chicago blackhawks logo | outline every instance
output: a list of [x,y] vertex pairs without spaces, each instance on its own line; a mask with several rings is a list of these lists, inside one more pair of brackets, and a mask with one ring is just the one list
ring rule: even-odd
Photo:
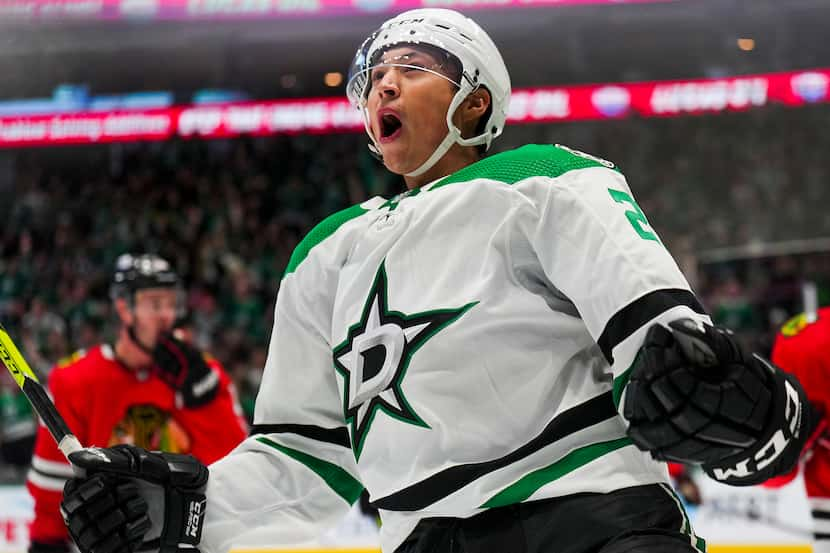
[[108,442],[108,447],[119,444],[130,444],[151,450],[158,450],[175,453],[188,453],[191,448],[191,440],[184,428],[171,417],[169,413],[153,405],[147,404],[129,406],[123,418],[114,427]]
[[383,262],[377,273],[365,304],[360,321],[350,327],[346,340],[333,349],[334,367],[344,379],[344,415],[351,428],[352,444],[356,459],[360,457],[366,437],[376,415],[379,410],[403,422],[427,428],[430,428],[413,409],[406,398],[402,386],[410,362],[415,353],[440,331],[457,319],[478,302],[473,302],[459,308],[435,310],[411,314],[389,311],[385,266]]
[[798,335],[802,330],[808,326],[808,322],[806,314],[802,313],[788,320],[783,326],[781,330],[782,335],[786,337],[792,337]]

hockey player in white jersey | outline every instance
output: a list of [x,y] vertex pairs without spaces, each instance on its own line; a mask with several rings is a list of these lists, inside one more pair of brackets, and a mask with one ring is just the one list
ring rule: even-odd
[[70,457],[82,476],[68,482],[62,507],[71,533],[83,552],[200,550],[204,553],[224,553],[252,530],[269,545],[289,546],[311,539],[337,521],[366,489],[381,515],[384,553],[554,553],[691,552],[704,550],[669,485],[665,460],[700,463],[713,478],[735,485],[754,484],[791,468],[814,422],[799,383],[761,359],[743,353],[726,330],[715,328],[633,197],[626,179],[612,163],[559,145],[532,145],[481,158],[505,124],[510,88],[509,74],[495,45],[477,24],[453,10],[424,9],[406,12],[388,21],[359,48],[348,82],[348,97],[363,114],[371,148],[391,172],[404,175],[409,190],[391,199],[374,198],[326,218],[296,247],[280,287],[268,360],[257,402],[253,435],[206,473],[189,459],[125,446],[82,451]]

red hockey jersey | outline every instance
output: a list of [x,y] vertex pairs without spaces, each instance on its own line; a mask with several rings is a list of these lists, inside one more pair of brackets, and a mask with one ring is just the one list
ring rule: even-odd
[[[246,436],[247,427],[232,390],[230,379],[217,361],[212,359],[208,363],[220,376],[220,391],[213,402],[193,410],[177,407],[173,390],[155,375],[128,370],[117,361],[110,345],[101,345],[87,352],[79,352],[53,369],[48,380],[48,387],[57,408],[72,431],[83,445],[104,447],[124,443],[133,444],[147,449],[192,454],[207,465],[224,456]],[[27,486],[35,501],[35,514],[30,536],[33,541],[48,542],[62,542],[69,539],[59,511],[63,485],[73,472],[44,425],[39,425],[32,465],[27,478]]]
[[[824,411],[826,418],[830,413],[830,307],[818,310],[818,319],[810,324],[804,314],[795,317],[784,325],[776,340],[772,354],[773,363],[797,377],[804,388],[810,401]],[[809,498],[815,526],[816,540],[830,539],[830,445],[826,438],[820,437],[806,454],[803,467],[806,491]],[[797,470],[790,476],[795,478]]]

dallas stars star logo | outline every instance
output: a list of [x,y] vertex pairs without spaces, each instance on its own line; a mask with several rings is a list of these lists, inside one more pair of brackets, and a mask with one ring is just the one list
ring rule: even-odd
[[479,302],[470,303],[460,308],[435,310],[406,315],[388,308],[387,279],[384,261],[378,271],[364,307],[360,321],[349,328],[347,338],[333,350],[334,367],[344,379],[344,415],[351,428],[353,452],[358,460],[368,432],[379,410],[403,422],[427,428],[430,428],[414,411],[404,395],[402,384],[412,357],[429,340]]

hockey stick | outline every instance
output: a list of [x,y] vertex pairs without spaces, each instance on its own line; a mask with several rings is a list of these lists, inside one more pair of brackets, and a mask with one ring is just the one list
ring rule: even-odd
[[83,449],[79,441],[71,432],[68,426],[32,370],[21,354],[4,327],[0,323],[0,361],[8,370],[36,412],[52,435],[62,453],[66,456],[73,452]]

